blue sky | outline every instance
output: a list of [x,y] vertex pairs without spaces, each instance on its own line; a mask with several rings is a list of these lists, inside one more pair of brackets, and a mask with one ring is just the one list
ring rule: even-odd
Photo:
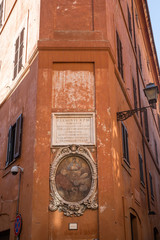
[[158,59],[159,59],[159,66],[160,64],[160,0],[147,0],[149,9],[150,15],[152,26],[153,33],[156,47]]

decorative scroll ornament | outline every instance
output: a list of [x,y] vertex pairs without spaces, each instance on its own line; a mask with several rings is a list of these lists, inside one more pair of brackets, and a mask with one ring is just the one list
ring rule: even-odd
[[48,208],[52,211],[58,210],[64,212],[64,216],[81,216],[87,208],[90,209],[97,209],[98,206],[96,197],[97,195],[96,191],[97,189],[97,166],[92,157],[88,149],[82,146],[78,146],[72,145],[73,146],[62,147],[58,152],[54,160],[51,165],[50,170],[50,178],[51,200]]

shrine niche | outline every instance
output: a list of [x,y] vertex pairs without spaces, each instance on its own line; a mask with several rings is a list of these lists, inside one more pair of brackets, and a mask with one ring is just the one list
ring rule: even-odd
[[81,146],[76,146],[74,145],[70,147],[64,147],[59,150],[56,156],[51,165],[50,172],[50,180],[51,196],[52,198],[48,208],[52,211],[58,210],[64,212],[64,215],[69,216],[81,216],[87,208],[93,209],[97,209],[98,205],[96,200],[97,180],[97,169],[96,164],[93,159],[88,149]]

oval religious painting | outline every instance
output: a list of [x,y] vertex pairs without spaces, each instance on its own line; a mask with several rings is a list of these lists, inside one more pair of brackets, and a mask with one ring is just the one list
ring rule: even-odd
[[88,163],[82,158],[78,156],[68,156],[62,160],[57,169],[55,178],[56,188],[58,193],[65,201],[72,202],[78,202],[84,199],[89,193],[91,188],[92,180],[92,176],[91,169]]

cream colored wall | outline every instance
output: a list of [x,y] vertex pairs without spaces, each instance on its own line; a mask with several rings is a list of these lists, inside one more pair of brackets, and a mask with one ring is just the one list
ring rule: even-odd
[[[40,0],[30,1],[25,0],[23,1],[17,0],[15,1],[5,0],[4,18],[5,16],[3,26],[0,31],[0,60],[1,64],[0,71],[0,104],[1,104],[17,83],[17,82],[21,80],[28,66],[29,60],[33,53],[36,48],[37,41],[39,37],[40,7]],[[25,33],[24,50],[23,54],[24,54],[23,68],[13,82],[14,59],[15,49],[15,41],[23,27],[25,27]]]

